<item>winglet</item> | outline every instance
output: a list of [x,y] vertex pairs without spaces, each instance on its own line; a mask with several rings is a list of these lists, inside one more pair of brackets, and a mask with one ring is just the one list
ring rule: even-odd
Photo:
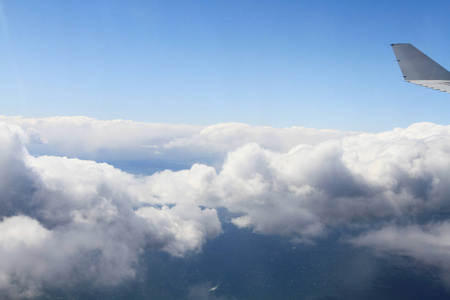
[[429,57],[415,47],[411,44],[404,43],[392,44],[392,47],[402,72],[406,81],[419,80],[450,80],[450,72],[448,71]]
[[450,72],[412,45],[407,43],[400,43],[396,44],[391,44],[404,78],[407,81],[419,85],[438,90],[450,93]]

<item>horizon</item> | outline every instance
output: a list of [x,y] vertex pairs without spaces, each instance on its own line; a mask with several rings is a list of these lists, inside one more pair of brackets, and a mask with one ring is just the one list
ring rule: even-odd
[[[0,76],[4,83],[0,88],[3,98],[0,104],[1,114],[39,117],[84,115],[98,119],[125,119],[144,122],[179,123],[203,126],[226,122],[237,122],[260,126],[285,127],[298,126],[372,132],[406,126],[423,121],[448,124],[445,112],[450,109],[446,94],[431,91],[404,82],[390,43],[410,42],[445,67],[450,65],[447,53],[450,45],[444,38],[447,29],[445,9],[424,8],[419,1],[409,1],[407,8],[400,2],[379,1],[370,5],[352,1],[341,3],[328,2],[314,3],[290,1],[278,5],[266,0],[255,5],[250,1],[221,3],[138,1],[128,5],[121,2],[96,0],[89,3],[65,3],[46,1],[21,5],[20,1],[1,1],[0,6],[0,23],[3,29],[0,34],[0,63],[3,67]],[[439,7],[445,7],[449,4],[443,0]]]

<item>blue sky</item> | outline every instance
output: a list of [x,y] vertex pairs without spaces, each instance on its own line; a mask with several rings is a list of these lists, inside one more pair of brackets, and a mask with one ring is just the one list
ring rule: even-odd
[[118,118],[138,121],[208,125],[223,122],[237,122],[278,127],[300,126],[346,130],[380,131],[423,121],[448,124],[447,113],[450,108],[450,95],[404,83],[389,43],[410,42],[444,66],[450,67],[448,14],[450,3],[441,0],[425,5],[422,1],[104,1],[3,1],[1,5],[0,66],[0,110],[2,114],[38,117],[83,115],[106,120]]

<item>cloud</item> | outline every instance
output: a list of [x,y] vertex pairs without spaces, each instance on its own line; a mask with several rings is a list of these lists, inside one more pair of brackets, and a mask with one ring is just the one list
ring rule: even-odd
[[346,137],[339,141],[327,141],[314,146],[300,145],[285,153],[269,151],[255,144],[250,144],[230,153],[214,183],[223,205],[234,212],[242,212],[244,216],[234,220],[237,225],[250,227],[262,233],[296,235],[301,237],[320,236],[330,227],[362,224],[386,218],[408,218],[412,216],[426,216],[433,212],[448,208],[450,153],[450,128],[431,124],[417,124],[408,128],[377,134],[364,134]]
[[[21,127],[0,123],[0,226],[5,238],[0,240],[1,254],[9,260],[0,265],[0,293],[13,296],[30,297],[39,293],[43,286],[59,285],[86,280],[98,285],[112,285],[136,275],[134,266],[143,250],[157,250],[180,256],[199,251],[207,241],[219,235],[222,229],[216,210],[224,208],[234,216],[231,220],[236,226],[264,234],[286,236],[297,242],[312,244],[335,230],[356,229],[360,235],[352,243],[410,256],[441,269],[444,275],[449,268],[443,262],[446,244],[436,241],[446,238],[448,224],[437,225],[436,215],[449,211],[450,177],[450,127],[427,123],[421,123],[376,134],[312,130],[299,128],[277,129],[236,124],[219,124],[200,129],[182,125],[164,125],[130,123],[123,121],[98,121],[84,118],[36,119],[6,118],[11,123],[21,123]],[[205,163],[188,163],[192,167],[179,171],[166,170],[149,176],[132,175],[105,163],[64,157],[67,148],[67,155],[94,153],[101,156],[103,150],[117,147],[129,154],[158,149],[161,161],[169,162],[174,158],[191,162],[193,157]],[[423,238],[439,252],[408,250],[399,243],[388,246],[391,236],[413,247]],[[33,147],[44,144],[51,154],[58,153],[62,156],[30,155],[25,147]],[[386,222],[390,224],[410,224],[410,228],[394,227],[374,230]],[[133,133],[139,128],[155,130],[149,133]],[[27,257],[33,258],[33,264],[20,263]],[[208,163],[212,152],[215,158],[212,165]],[[148,142],[154,143],[154,147],[141,147]],[[104,139],[95,140],[104,133]]]
[[40,281],[32,279],[47,277],[48,263],[46,262],[49,258],[46,251],[41,250],[48,244],[52,238],[52,233],[44,227],[37,221],[25,216],[13,216],[15,217],[5,218],[0,224],[0,253],[2,257],[0,264],[0,293],[8,291],[9,296],[14,296],[27,297],[34,296],[40,287]]
[[226,153],[246,144],[255,143],[266,149],[284,152],[299,144],[315,145],[321,142],[332,139],[340,139],[345,136],[357,134],[356,132],[345,132],[334,130],[321,130],[301,127],[281,128],[276,128],[264,126],[251,126],[247,124],[237,123],[223,123],[206,127],[194,135],[182,138],[175,139],[165,145],[165,148],[172,149],[172,148],[195,149],[198,151],[204,149],[218,153]]
[[298,144],[316,144],[329,139],[338,139],[354,133],[331,130],[319,130],[300,127],[284,128],[275,128],[249,125],[238,123],[227,123],[208,126],[199,126],[153,123],[136,122],[121,120],[103,121],[80,116],[74,117],[56,117],[36,119],[8,116],[0,116],[0,121],[21,127],[25,133],[28,141],[27,148],[33,154],[39,155],[43,154],[106,161],[150,160],[154,162],[160,161],[190,165],[197,163],[212,164],[216,167],[220,166],[227,153],[250,142],[256,143],[265,148],[277,151],[286,151]]
[[189,171],[172,172],[168,171],[151,176],[147,182],[155,197],[165,203],[176,203],[180,197],[210,207],[224,207],[233,212],[242,215],[232,220],[237,226],[251,228],[260,233],[292,236],[298,240],[310,241],[314,238],[325,236],[330,229],[339,226],[363,226],[380,220],[413,216],[423,217],[447,207],[450,182],[448,171],[450,167],[450,133],[448,127],[424,123],[405,128],[377,134],[364,134],[345,136],[340,140],[335,138],[314,145],[300,144],[286,152],[272,151],[252,142],[228,153],[218,172],[204,165],[196,165]]
[[30,151],[40,154],[75,157],[81,157],[89,159],[121,158],[123,156],[131,153],[140,158],[149,158],[153,156],[158,148],[174,139],[192,135],[199,131],[201,127],[197,126],[154,123],[144,123],[121,120],[115,120],[103,121],[82,116],[70,117],[54,117],[38,119],[8,116],[0,116],[0,121],[13,125],[19,126],[25,133]]
[[151,207],[144,207],[138,195],[145,195],[146,185],[142,178],[125,173],[106,164],[62,157],[46,156],[34,157],[29,155],[23,146],[26,136],[20,128],[0,123],[0,196],[2,208],[0,212],[0,254],[2,258],[0,265],[0,294],[4,297],[34,297],[40,293],[42,286],[57,286],[85,282],[95,285],[112,285],[135,276],[134,266],[140,253],[147,249],[166,251],[178,257],[193,251],[199,251],[207,239],[216,237],[222,230],[215,210],[202,208],[192,203],[183,203],[182,199],[170,207],[153,200]]

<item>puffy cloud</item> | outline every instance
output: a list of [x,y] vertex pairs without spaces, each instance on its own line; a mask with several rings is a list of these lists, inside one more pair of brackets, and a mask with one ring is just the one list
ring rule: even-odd
[[5,218],[0,224],[0,254],[2,258],[0,262],[0,294],[8,292],[9,296],[22,296],[20,297],[34,296],[40,287],[40,282],[35,279],[47,277],[48,265],[46,260],[50,259],[47,252],[42,250],[52,239],[52,233],[44,227],[37,221],[25,216],[13,216],[15,217]]
[[448,208],[449,203],[448,199],[450,183],[449,169],[450,165],[450,128],[431,124],[417,124],[406,129],[399,129],[378,134],[364,134],[344,138],[340,141],[327,141],[314,146],[300,145],[284,153],[270,151],[253,144],[245,146],[229,154],[223,168],[214,183],[223,205],[233,211],[244,213],[243,217],[235,219],[236,225],[252,227],[259,232],[274,234],[279,233],[303,237],[320,236],[325,228],[333,226],[357,225],[385,218],[408,218],[412,216],[426,216],[433,212]]
[[23,146],[26,135],[20,128],[0,123],[0,194],[1,204],[0,217],[4,217],[0,224],[0,254],[2,258],[0,265],[0,296],[5,297],[32,297],[37,295],[43,286],[57,286],[88,281],[93,284],[105,285],[116,284],[135,275],[134,266],[137,262],[139,254],[146,249],[162,250],[178,256],[193,251],[199,251],[205,241],[218,235],[222,229],[215,210],[200,208],[197,204],[180,199],[170,207],[165,206],[154,199],[151,207],[144,207],[141,197],[148,195],[146,181],[105,164],[62,157],[45,156],[35,157],[29,155]]
[[376,224],[387,221],[415,222],[419,220],[433,220],[435,213],[448,210],[450,189],[450,127],[420,122],[409,127],[376,134],[365,133],[335,138],[312,145],[300,144],[285,152],[268,149],[256,143],[250,143],[229,152],[219,171],[204,165],[194,165],[192,169],[176,172],[166,171],[147,177],[147,185],[152,192],[150,199],[157,199],[164,203],[176,203],[180,199],[210,207],[223,207],[239,215],[231,221],[239,227],[245,227],[264,234],[279,234],[292,237],[293,241],[310,243],[337,228],[357,228],[362,231],[369,230]]
[[166,171],[149,177],[147,183],[156,198],[165,203],[175,203],[182,198],[212,207],[224,207],[233,212],[242,215],[232,220],[237,226],[251,228],[258,232],[269,234],[281,234],[295,237],[298,241],[309,241],[313,238],[325,235],[329,229],[338,226],[365,226],[371,222],[388,218],[407,218],[411,216],[426,216],[449,205],[448,197],[450,184],[449,170],[450,156],[450,127],[424,123],[405,128],[377,134],[365,134],[346,136],[339,140],[333,139],[313,145],[300,144],[285,152],[270,150],[252,142],[228,153],[225,161],[217,174],[212,168],[202,165],[195,165],[192,169],[178,172]]
[[187,205],[177,205],[171,208],[164,206],[160,209],[149,207],[140,208],[136,213],[148,221],[158,234],[169,235],[169,238],[159,238],[165,242],[162,249],[172,254],[180,256],[190,251],[199,251],[201,246],[205,241],[207,237],[216,237],[221,231],[221,227],[219,222],[217,222],[217,214],[215,210],[211,209],[201,209],[198,207],[194,207]]
[[[446,240],[446,223],[425,228],[414,225],[410,230],[395,227],[373,232],[373,225],[385,222],[402,222],[415,225],[418,220],[435,223],[435,213],[449,210],[450,178],[450,127],[427,123],[421,123],[376,134],[364,133],[348,133],[299,128],[277,129],[236,124],[222,124],[201,128],[159,124],[152,133],[133,134],[139,128],[147,129],[157,125],[73,118],[31,120],[12,117],[8,123],[19,123],[23,130],[16,126],[0,124],[0,199],[2,221],[0,229],[6,231],[16,223],[20,238],[7,232],[8,240],[0,240],[4,254],[12,263],[0,266],[0,288],[16,295],[28,296],[39,291],[41,285],[60,284],[72,280],[90,280],[98,284],[113,284],[135,275],[133,267],[143,249],[157,249],[179,256],[199,250],[206,241],[220,234],[222,228],[215,209],[224,207],[234,216],[231,221],[237,226],[249,228],[256,232],[288,236],[297,242],[312,243],[335,229],[356,228],[363,234],[352,243],[410,256],[439,267],[439,262],[425,257],[432,256],[433,252],[408,251],[399,244],[388,247],[388,237],[403,235],[405,244],[436,236]],[[193,157],[206,163],[214,156],[213,164],[194,164],[188,169],[177,171],[167,170],[148,176],[131,175],[104,163],[56,156],[31,156],[23,146],[28,140],[27,148],[43,143],[56,154],[67,155],[94,152],[101,156],[102,151],[120,148],[128,154],[150,149],[164,161],[178,160],[192,162]],[[40,266],[13,263],[23,256],[36,257],[34,262]],[[444,252],[445,244],[434,242],[440,250]],[[46,270],[44,277],[32,270]],[[36,232],[36,238],[30,238],[28,232]],[[123,135],[113,135],[121,127]],[[449,268],[443,263],[444,274]],[[105,133],[104,139],[95,139]]]

